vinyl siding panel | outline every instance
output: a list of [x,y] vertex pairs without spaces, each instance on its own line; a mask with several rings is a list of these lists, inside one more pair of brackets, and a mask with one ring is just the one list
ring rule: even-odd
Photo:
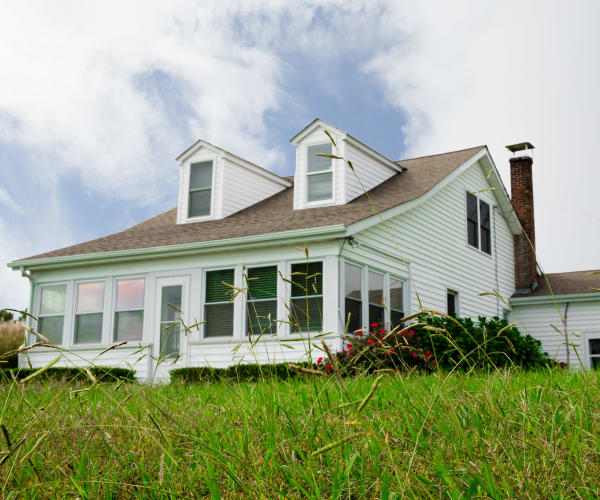
[[[386,221],[356,234],[355,238],[360,244],[356,249],[344,248],[344,255],[360,261],[378,263],[399,275],[411,276],[414,284],[410,286],[410,300],[413,313],[419,309],[417,291],[423,307],[446,311],[446,289],[459,291],[459,315],[473,317],[502,315],[503,305],[501,300],[493,296],[479,296],[483,292],[491,292],[497,288],[506,301],[514,292],[514,262],[512,237],[509,227],[498,212],[493,211],[492,252],[490,256],[467,245],[466,232],[466,191],[478,191],[490,187],[485,175],[477,163],[470,167],[425,202]],[[493,191],[482,191],[478,196],[493,207],[496,203]]]
[[[523,305],[513,305],[510,317],[511,322],[518,323],[518,327],[522,332],[527,333],[540,340],[544,351],[559,362],[568,362],[572,366],[581,366],[578,356],[580,357],[584,367],[589,368],[588,342],[590,338],[600,338],[600,300],[594,301],[579,302],[575,301],[571,302],[567,310],[567,302],[562,302],[558,304],[560,315],[554,303]],[[569,342],[574,344],[574,347],[569,347],[569,353],[567,357],[567,348],[562,319],[566,312],[567,327],[569,334]],[[552,327],[558,328],[559,333]],[[573,349],[577,348],[577,354]]]

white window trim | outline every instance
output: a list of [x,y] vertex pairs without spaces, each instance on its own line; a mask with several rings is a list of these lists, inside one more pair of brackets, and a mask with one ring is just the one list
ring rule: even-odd
[[[184,222],[187,223],[199,222],[213,219],[215,211],[215,194],[217,171],[217,160],[220,158],[213,157],[203,159],[199,158],[193,161],[188,161],[186,165],[187,173],[187,184],[185,213]],[[212,162],[211,194],[210,211],[208,215],[196,216],[189,216],[190,210],[190,194],[192,190],[190,189],[191,179],[191,170],[192,164],[199,163],[208,162],[208,161]]]
[[[60,281],[58,282],[49,282],[41,283],[36,285],[35,300],[35,306],[36,318],[34,328],[34,330],[39,332],[39,319],[45,317],[52,317],[63,316],[63,323],[62,342],[55,345],[63,347],[70,347],[71,341],[68,334],[70,327],[70,323],[69,318],[72,308],[70,305],[70,300],[72,285],[72,281]],[[65,302],[63,314],[41,314],[42,292],[43,288],[51,286],[61,286],[65,286]],[[36,335],[29,334],[29,340],[31,343],[44,341]],[[43,348],[43,350],[54,350],[51,348]]]
[[446,313],[449,314],[448,309],[448,295],[453,295],[455,298],[455,313],[456,317],[460,317],[460,294],[457,290],[449,288],[445,288],[446,309]]
[[[139,343],[143,343],[145,339],[144,337],[147,327],[146,325],[147,321],[146,301],[147,293],[147,276],[123,276],[115,277],[113,281],[113,288],[112,311],[111,318],[110,341],[112,343],[121,342],[115,338],[116,330],[115,332],[116,324],[116,312],[143,311],[142,335],[142,339],[129,340],[126,342],[131,343],[135,342]],[[117,309],[117,298],[118,282],[128,280],[136,280],[140,279],[144,281],[144,291],[143,304],[141,308],[125,309]]]
[[[346,265],[354,266],[358,268],[360,273],[360,292],[361,296],[360,300],[361,306],[361,327],[364,331],[365,327],[364,314],[364,275],[363,266],[352,261],[344,259],[340,259],[340,309],[343,313],[341,324],[342,330],[345,334],[345,329],[348,318],[348,312],[346,311],[345,302],[347,298],[357,301],[359,300],[351,298],[346,295]],[[346,333],[352,333],[351,331]]]
[[[240,338],[240,333],[236,327],[239,323],[238,319],[239,315],[240,293],[233,301],[209,302],[206,301],[207,283],[207,273],[215,271],[234,270],[234,281],[233,286],[240,287],[240,283],[238,277],[241,265],[229,265],[203,269],[202,280],[201,309],[201,343],[216,343],[239,342]],[[232,334],[225,336],[216,336],[206,337],[206,305],[215,305],[219,304],[232,304],[233,308],[233,315]]]
[[582,332],[585,340],[584,346],[585,360],[585,365],[588,369],[592,369],[592,365],[591,360],[592,357],[596,357],[600,358],[600,355],[591,355],[590,350],[590,345],[589,347],[590,340],[600,340],[600,331],[595,331],[591,332],[589,331],[587,332]]
[[[72,303],[72,320],[70,341],[70,345],[77,348],[83,348],[104,347],[106,344],[104,340],[105,338],[104,334],[105,326],[107,320],[106,315],[106,303],[107,279],[88,279],[84,280],[74,280]],[[77,285],[85,283],[103,283],[102,311],[83,313],[81,314],[95,314],[102,313],[102,318],[101,339],[99,343],[76,343],[76,337],[75,339],[76,329],[77,305],[79,286]]]
[[[282,320],[279,316],[280,288],[279,263],[275,262],[270,264],[254,264],[245,266],[242,277],[244,293],[243,296],[243,312],[242,335],[245,340],[249,340],[248,329],[248,303],[272,301],[276,300],[276,313],[277,317],[275,319],[276,328],[274,333],[265,332],[261,334],[257,334],[253,333],[251,337],[255,338],[259,335],[263,338],[276,338],[279,334],[279,326]],[[265,267],[275,267],[277,275],[276,278],[276,293],[274,298],[270,299],[255,299],[251,301],[248,300],[248,289],[249,287],[247,279],[249,269],[258,268],[263,268]]]
[[[181,313],[180,322],[187,326],[189,325],[190,275],[182,275],[180,276],[162,276],[156,277],[155,288],[154,292],[156,297],[156,301],[154,305],[156,312],[153,323],[152,338],[152,351],[157,358],[160,350],[160,335],[163,321],[161,321],[162,291],[162,287],[173,286],[182,286],[181,309]],[[188,340],[188,336],[181,324],[179,344],[179,351],[180,357],[177,361],[176,366],[183,364],[187,365],[189,357]],[[170,364],[174,358],[170,357],[166,363]]]
[[289,281],[286,284],[287,305],[286,309],[285,320],[287,328],[286,337],[290,339],[305,338],[316,333],[318,335],[324,332],[319,331],[299,332],[295,332],[292,330],[292,326],[289,320],[289,316],[292,311],[291,302],[292,300],[306,298],[322,298],[321,316],[321,323],[323,327],[323,320],[324,322],[323,311],[325,301],[324,298],[324,285],[321,295],[299,296],[292,296],[292,286],[290,282],[291,281],[292,265],[297,264],[321,262],[322,264],[322,280],[325,280],[325,257],[317,257],[319,258],[314,258],[294,260],[287,261],[286,269],[286,273],[285,275]]
[[[335,177],[336,168],[335,159],[331,158],[331,168],[327,170],[323,170],[314,172],[308,172],[308,160],[309,156],[308,149],[310,147],[322,145],[331,145],[332,150],[332,154],[334,154],[332,142],[322,141],[307,143],[304,145],[305,161],[304,169],[305,179],[305,190],[304,203],[306,207],[315,207],[332,204],[336,198],[336,175]],[[332,181],[331,198],[322,200],[309,201],[308,196],[309,192],[308,181],[309,176],[317,174],[322,174],[324,173],[331,173]]]
[[[463,198],[464,209],[463,214],[465,236],[465,246],[470,249],[476,251],[482,255],[491,259],[494,258],[493,246],[494,236],[494,225],[492,221],[493,215],[496,205],[486,200],[481,199],[481,197],[465,186],[465,194]],[[467,193],[473,194],[477,201],[477,240],[478,244],[476,247],[469,244],[468,237],[468,214]],[[484,252],[481,248],[481,236],[480,213],[480,202],[482,201],[488,205],[490,210],[490,253]]]

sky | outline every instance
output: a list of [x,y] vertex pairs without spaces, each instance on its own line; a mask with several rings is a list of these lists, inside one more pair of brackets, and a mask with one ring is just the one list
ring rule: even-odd
[[5,5],[0,20],[0,307],[26,307],[29,287],[27,280],[5,266],[6,262],[117,232],[176,205],[178,167],[174,157],[200,137],[284,176],[293,174],[293,148],[288,140],[317,116],[333,124],[394,160],[487,144],[506,185],[510,187],[507,144],[525,141],[533,142],[537,254],[546,273],[600,268],[599,156],[597,149],[600,126],[600,1],[433,1],[325,0],[199,1],[87,2],[13,2]]

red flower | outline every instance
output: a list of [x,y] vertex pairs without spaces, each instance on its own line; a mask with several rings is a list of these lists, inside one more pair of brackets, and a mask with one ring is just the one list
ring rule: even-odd
[[432,363],[434,367],[435,366],[437,365],[437,361],[434,360]]
[[374,322],[370,324],[372,325],[371,326],[372,328],[376,328],[379,324],[380,323]]
[[317,361],[317,364],[320,365],[322,363],[323,359],[323,357],[319,357]]
[[413,336],[415,335],[413,334],[415,334],[413,330],[412,330],[408,332],[408,335]]
[[328,372],[330,371],[332,367],[331,363],[328,363],[326,367],[326,371]]
[[356,333],[356,335],[361,336],[362,336],[363,332],[362,334],[362,330],[358,330]]
[[426,352],[426,354],[424,354],[424,358],[426,361],[429,357],[429,356]]
[[412,353],[412,357],[415,358],[417,358],[417,354],[416,353]]
[[394,349],[392,348],[388,350],[387,353],[389,355],[391,355],[394,351]]
[[374,340],[372,339],[367,339],[367,344],[373,344],[374,342]]
[[350,350],[352,348],[352,344],[350,343],[348,343],[347,346]]
[[426,354],[431,355],[431,353],[428,349],[426,352]]

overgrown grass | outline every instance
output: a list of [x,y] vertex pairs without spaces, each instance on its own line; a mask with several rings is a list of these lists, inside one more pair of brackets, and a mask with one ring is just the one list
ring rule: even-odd
[[[16,351],[24,341],[25,326],[24,323],[10,320],[11,321],[0,321],[0,356],[12,351]],[[16,355],[11,357],[6,357],[0,358],[0,369],[7,368],[16,367],[17,363],[17,358]]]
[[55,382],[0,385],[3,430],[0,478],[5,498],[173,498],[178,497],[247,498],[433,498],[516,497],[525,498],[592,497],[600,491],[600,397],[598,373],[588,372],[546,371],[525,373],[514,370],[485,374],[381,375],[374,392],[375,376],[343,380],[344,388],[335,377],[299,377],[291,380],[185,386],[177,384],[156,387],[126,384],[100,385]]

